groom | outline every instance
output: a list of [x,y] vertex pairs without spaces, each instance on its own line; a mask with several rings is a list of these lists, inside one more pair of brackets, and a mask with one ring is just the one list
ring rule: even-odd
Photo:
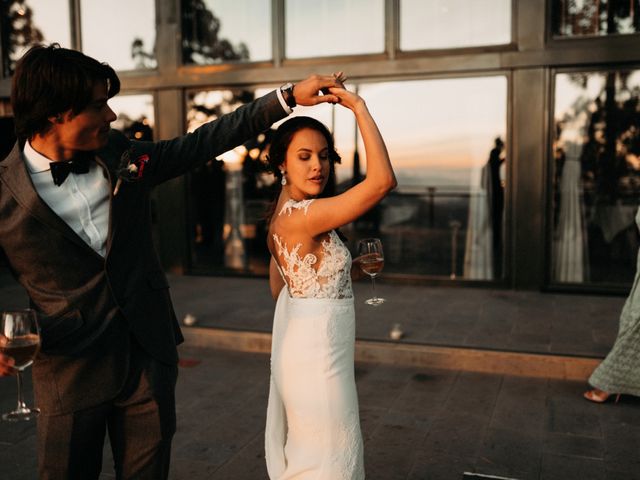
[[[118,478],[159,479],[168,477],[171,441],[176,426],[174,393],[177,376],[177,346],[182,340],[162,268],[152,243],[149,194],[154,186],[184,173],[255,136],[289,114],[296,104],[308,105],[337,100],[333,95],[320,95],[320,89],[339,86],[333,76],[312,76],[295,85],[286,85],[182,137],[156,142],[130,141],[109,126],[117,118],[106,102],[119,92],[120,80],[111,67],[79,52],[53,45],[33,47],[18,63],[13,78],[11,97],[19,141],[0,165],[0,256],[5,255],[12,273],[25,289],[40,318],[42,349],[33,367],[34,392],[41,414],[38,419],[38,459],[40,479],[97,479],[101,470],[104,439],[108,431]],[[13,374],[13,359],[0,355],[0,376]]]

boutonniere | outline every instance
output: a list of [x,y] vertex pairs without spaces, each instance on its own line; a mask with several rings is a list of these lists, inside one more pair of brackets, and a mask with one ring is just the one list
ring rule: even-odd
[[125,151],[121,158],[120,165],[116,172],[118,177],[113,193],[114,197],[118,192],[123,182],[135,182],[142,179],[145,167],[149,160],[149,156],[146,154],[141,154],[132,159],[133,148]]

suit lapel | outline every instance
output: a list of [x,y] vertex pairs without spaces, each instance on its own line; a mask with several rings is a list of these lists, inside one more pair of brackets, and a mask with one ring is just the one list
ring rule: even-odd
[[67,238],[78,246],[96,255],[99,255],[80,237],[39,197],[34,187],[22,156],[21,150],[17,142],[12,151],[0,165],[0,180],[11,193],[17,202],[28,211],[37,219],[51,228],[61,233]]

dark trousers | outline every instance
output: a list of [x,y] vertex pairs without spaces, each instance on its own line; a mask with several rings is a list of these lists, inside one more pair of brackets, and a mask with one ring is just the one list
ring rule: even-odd
[[122,390],[113,400],[95,407],[63,415],[41,415],[38,419],[39,476],[41,480],[85,480],[98,479],[101,471],[105,434],[108,430],[117,479],[168,479],[172,437],[176,428],[175,401],[175,386],[177,378],[177,366],[169,366],[156,361],[143,351],[136,341],[132,338],[128,377]]

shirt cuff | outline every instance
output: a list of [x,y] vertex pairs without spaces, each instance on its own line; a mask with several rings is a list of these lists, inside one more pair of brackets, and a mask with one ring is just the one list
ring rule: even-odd
[[292,113],[293,111],[286,103],[284,99],[281,91],[279,87],[276,90],[276,94],[279,101],[284,110],[288,115]]

